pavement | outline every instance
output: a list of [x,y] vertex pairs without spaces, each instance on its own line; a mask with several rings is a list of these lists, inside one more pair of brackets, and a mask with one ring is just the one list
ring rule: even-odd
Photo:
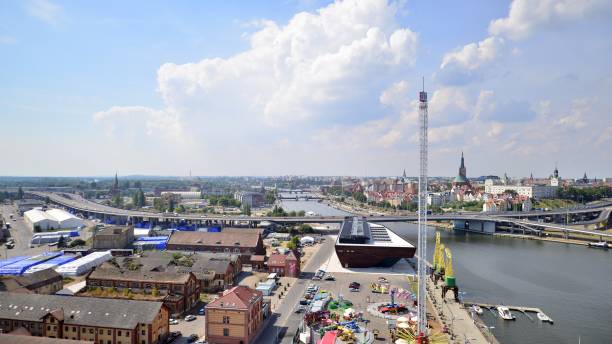
[[454,296],[452,291],[448,291],[444,300],[441,295],[441,288],[442,282],[439,282],[436,288],[430,278],[427,277],[429,297],[441,317],[442,322],[451,330],[451,343],[460,343],[483,344],[494,342],[494,338],[485,338],[482,332],[478,329],[477,324],[466,309],[461,304],[454,301]]
[[[0,208],[1,215],[11,226],[9,230],[10,236],[14,239],[15,245],[14,249],[9,249],[2,245],[0,249],[0,259],[5,259],[8,257],[23,256],[21,255],[31,256],[43,253],[49,251],[54,251],[58,250],[57,247],[50,247],[47,245],[43,245],[31,248],[29,246],[33,233],[31,226],[27,224],[23,216],[19,215],[15,206],[13,205],[2,204]],[[87,229],[81,230],[81,235],[79,238],[86,240],[91,236],[91,232]],[[87,227],[94,226],[93,222],[88,220],[84,220]],[[9,219],[10,214],[13,214],[13,220]]]
[[291,288],[285,294],[281,303],[276,303],[276,308],[272,310],[271,319],[267,323],[255,342],[257,344],[264,344],[277,343],[274,338],[280,338],[280,342],[285,343],[291,343],[302,319],[303,314],[297,314],[293,312],[295,310],[308,285],[312,282],[311,279],[317,269],[328,261],[331,255],[334,251],[334,241],[330,236],[326,236],[319,249],[310,259],[302,270],[303,276],[295,281]]

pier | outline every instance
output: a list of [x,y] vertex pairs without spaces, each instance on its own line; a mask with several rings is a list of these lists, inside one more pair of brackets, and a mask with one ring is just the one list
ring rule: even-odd
[[[511,310],[519,311],[524,314],[531,320],[534,321],[528,313],[541,313],[546,315],[540,308],[534,307],[519,306],[501,305],[497,305],[485,303],[472,302],[468,301],[464,301],[463,303],[465,306],[469,306],[476,305],[482,308],[486,308],[490,310],[495,309],[499,306],[504,306]],[[550,316],[551,322],[554,320]]]

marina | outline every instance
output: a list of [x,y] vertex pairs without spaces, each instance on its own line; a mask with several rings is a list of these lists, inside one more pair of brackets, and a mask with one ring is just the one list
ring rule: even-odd
[[[452,249],[455,257],[454,266],[457,281],[461,288],[461,298],[472,302],[493,305],[507,304],[512,305],[528,305],[532,308],[539,308],[554,321],[554,326],[544,326],[543,321],[537,321],[537,312],[520,313],[515,321],[505,321],[499,318],[495,309],[483,308],[483,314],[479,316],[483,328],[494,335],[500,343],[540,343],[544,344],[577,343],[579,335],[582,343],[605,343],[609,337],[607,319],[612,300],[609,296],[609,286],[612,267],[609,263],[612,250],[592,250],[583,245],[575,245],[551,241],[523,240],[508,236],[491,236],[440,229],[431,226],[428,235],[428,245],[434,245],[434,232],[439,231],[445,244]],[[312,201],[290,201],[281,203],[286,210],[311,210],[323,215],[345,215],[349,213]],[[384,225],[410,242],[416,242],[416,225],[407,223],[392,223]],[[433,258],[433,252],[429,253],[429,260]]]

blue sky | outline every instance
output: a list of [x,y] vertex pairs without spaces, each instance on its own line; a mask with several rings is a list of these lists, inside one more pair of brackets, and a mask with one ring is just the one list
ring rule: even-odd
[[4,140],[0,175],[103,175],[118,174],[185,175],[190,169],[197,175],[273,175],[296,174],[325,175],[389,175],[417,173],[416,97],[423,75],[430,98],[431,175],[455,175],[461,150],[465,151],[468,175],[498,174],[547,176],[557,163],[563,177],[593,176],[612,177],[612,114],[612,69],[608,60],[612,53],[611,2],[603,0],[513,1],[391,1],[377,0],[323,1],[213,2],[109,1],[102,3],[44,0],[0,2],[0,113]]

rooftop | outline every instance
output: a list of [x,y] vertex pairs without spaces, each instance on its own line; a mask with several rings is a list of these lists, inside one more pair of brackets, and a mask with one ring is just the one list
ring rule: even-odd
[[134,328],[140,323],[151,323],[157,315],[163,305],[161,302],[138,301],[128,300],[103,299],[84,297],[72,297],[38,294],[26,294],[2,292],[0,296],[0,318],[30,321],[39,321],[43,317],[51,312],[58,312],[63,314],[65,324],[75,324],[89,326],[130,329]]
[[189,282],[190,275],[188,272],[182,273],[177,272],[143,271],[136,271],[124,270],[103,266],[105,267],[99,267],[93,270],[88,277],[92,279],[112,280],[129,281],[152,281],[161,283],[178,284],[183,284]]
[[260,239],[260,235],[258,233],[250,232],[236,232],[232,231],[228,232],[194,232],[180,231],[172,234],[168,242],[169,245],[195,245],[208,246],[231,247],[256,247]]
[[248,309],[250,305],[261,299],[263,294],[259,291],[255,290],[245,286],[236,286],[229,290],[225,291],[221,297],[209,303],[205,308],[220,308],[227,309],[225,308],[238,309]]
[[92,341],[63,339],[43,337],[33,336],[25,334],[14,334],[0,334],[0,344],[92,344]]

